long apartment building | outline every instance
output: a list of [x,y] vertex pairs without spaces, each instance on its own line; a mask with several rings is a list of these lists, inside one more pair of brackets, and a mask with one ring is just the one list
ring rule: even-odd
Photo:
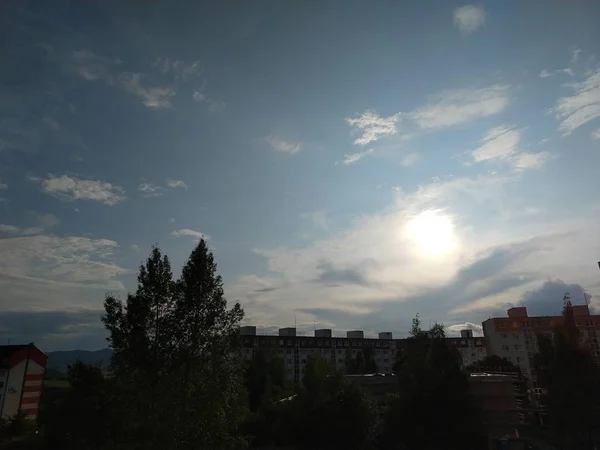
[[[391,374],[396,360],[397,351],[403,347],[405,339],[394,339],[391,332],[383,332],[378,334],[378,338],[366,338],[362,330],[348,331],[345,337],[334,337],[331,329],[314,330],[314,336],[298,336],[295,328],[280,328],[277,336],[269,335],[257,335],[256,326],[245,326],[240,328],[240,336],[243,354],[246,359],[250,359],[258,351],[264,351],[271,352],[283,359],[286,372],[289,378],[297,382],[302,379],[309,355],[316,353],[320,354],[333,367],[339,370],[346,370],[347,355],[354,358],[367,347],[371,349],[378,373]],[[468,365],[486,357],[485,340],[480,337],[473,337],[471,330],[464,330],[459,338],[449,338],[450,343],[457,348],[463,359],[463,364]]]
[[8,345],[0,346],[0,418],[9,418],[15,416],[19,410],[34,419],[37,415],[47,360],[47,356],[33,344],[24,345]]
[[[509,360],[520,368],[524,376],[530,380],[533,388],[537,388],[537,379],[534,366],[534,357],[538,350],[536,336],[541,333],[546,334],[552,334],[555,327],[563,322],[563,316],[529,316],[526,307],[514,307],[507,310],[507,317],[491,318],[483,322],[483,329],[489,354],[494,354]],[[580,332],[582,342],[589,347],[597,363],[600,363],[600,349],[597,342],[600,337],[600,315],[591,315],[587,305],[577,305],[572,307],[577,328]]]

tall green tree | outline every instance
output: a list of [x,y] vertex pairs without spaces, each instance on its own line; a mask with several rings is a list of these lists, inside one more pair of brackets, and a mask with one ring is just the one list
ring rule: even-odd
[[114,352],[111,368],[115,380],[122,388],[123,418],[130,426],[129,440],[135,448],[234,448],[244,444],[239,428],[246,414],[241,365],[236,342],[237,329],[243,316],[243,311],[238,302],[229,310],[223,292],[223,283],[212,254],[204,240],[200,240],[187,261],[178,280],[173,279],[169,259],[154,247],[145,264],[139,268],[137,292],[128,295],[125,302],[109,295],[105,301],[105,314],[102,319],[109,333],[108,341]]

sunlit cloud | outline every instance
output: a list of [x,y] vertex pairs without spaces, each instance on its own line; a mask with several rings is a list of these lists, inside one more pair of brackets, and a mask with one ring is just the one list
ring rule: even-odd
[[208,240],[211,238],[207,234],[203,233],[200,231],[189,229],[181,229],[179,230],[175,230],[171,232],[171,236],[179,238],[180,237],[191,237],[197,239],[201,239]]
[[41,180],[42,186],[42,190],[46,193],[64,201],[71,201],[82,200],[97,201],[112,206],[125,200],[124,191],[121,187],[107,182],[95,180],[86,180],[65,175],[58,177],[51,177],[47,179]]
[[266,142],[275,150],[282,153],[286,153],[292,155],[298,153],[301,149],[300,143],[289,142],[271,135],[265,138]]
[[590,74],[587,78],[580,82],[571,83],[566,86],[574,92],[571,96],[563,97],[558,100],[555,109],[556,117],[559,121],[559,130],[568,135],[581,126],[600,117],[600,67]]
[[483,6],[477,5],[464,5],[466,6],[459,7],[454,10],[454,24],[464,36],[472,33],[485,25],[486,14]]

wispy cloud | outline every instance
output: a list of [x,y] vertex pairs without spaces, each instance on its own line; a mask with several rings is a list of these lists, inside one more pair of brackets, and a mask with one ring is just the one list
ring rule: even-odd
[[366,145],[383,137],[395,135],[398,131],[397,128],[397,124],[401,119],[401,114],[396,114],[386,117],[382,117],[373,110],[367,110],[357,118],[345,118],[346,122],[355,130],[361,133],[361,136],[357,138],[354,142],[355,145]]
[[554,75],[555,74],[551,72],[546,69],[544,69],[538,74],[539,78],[546,78],[550,77]]
[[87,200],[100,202],[111,206],[125,200],[124,191],[121,187],[107,182],[95,180],[84,180],[74,177],[64,175],[59,177],[52,177],[41,180],[42,184],[42,190],[46,193],[64,201]]
[[301,144],[299,143],[289,142],[271,135],[265,139],[268,144],[275,150],[279,152],[286,153],[292,155],[298,153],[301,149]]
[[11,225],[4,224],[0,224],[0,233],[4,234],[21,235],[35,235],[41,233],[43,229],[39,227],[33,227],[23,228]]
[[183,180],[173,180],[167,179],[166,183],[169,188],[181,188],[186,189],[188,188],[186,184]]
[[97,55],[89,50],[80,50],[72,53],[71,64],[75,66],[75,71],[78,75],[91,82],[100,81],[110,85],[119,87],[138,97],[147,108],[156,109],[171,107],[170,98],[175,95],[174,89],[169,86],[144,86],[141,81],[142,74],[124,71],[117,75],[115,69],[122,62],[117,59],[113,59]]
[[481,146],[471,153],[475,162],[493,161],[506,163],[517,171],[538,168],[548,161],[551,157],[550,153],[544,151],[537,153],[520,152],[519,148],[522,138],[522,130],[514,127],[501,126],[490,129],[483,138],[481,142]]
[[173,74],[175,81],[181,78],[184,82],[193,77],[199,77],[203,71],[200,61],[196,61],[188,62],[180,60],[173,60],[169,58],[162,58],[158,57],[153,65],[161,70],[164,74]]
[[580,57],[581,49],[578,49],[578,48],[571,51],[572,56],[571,60],[571,64],[575,64],[578,63]]
[[600,128],[591,133],[592,140],[593,139],[600,139]]
[[509,85],[493,85],[486,88],[453,90],[443,92],[431,98],[429,103],[417,109],[410,114],[413,120],[423,129],[437,129],[460,125],[475,119],[487,117],[503,112],[509,106],[510,102],[508,93]]
[[167,86],[145,87],[141,84],[141,74],[124,72],[119,77],[119,83],[125,90],[141,99],[142,103],[147,107],[153,109],[158,109],[171,107],[170,98],[176,94],[173,88]]
[[[115,241],[102,239],[93,239],[81,237],[63,237],[36,235],[0,239],[0,253],[5,256],[0,261],[0,276],[3,280],[3,288],[13,295],[16,303],[13,307],[24,306],[20,298],[40,286],[40,282],[45,287],[44,291],[49,292],[59,287],[80,288],[92,288],[106,290],[124,290],[123,284],[115,278],[128,272],[113,262],[114,252],[119,246]],[[48,299],[44,297],[44,301],[39,301],[34,305],[27,306],[49,307]],[[36,299],[28,298],[30,302],[36,302]]]
[[344,157],[343,164],[346,165],[351,165],[356,163],[361,159],[373,153],[373,149],[368,149],[368,150],[351,154],[345,154]]
[[485,25],[486,13],[482,5],[466,5],[465,6],[459,7],[454,10],[454,24],[464,36],[472,33]]
[[138,185],[138,189],[142,194],[142,196],[149,198],[154,197],[158,197],[163,195],[163,191],[162,187],[148,182],[144,182]]
[[196,102],[205,104],[210,112],[218,112],[222,111],[226,109],[226,104],[224,101],[213,98],[206,93],[203,88],[202,89],[198,89],[193,92],[192,97]]
[[7,184],[2,182],[1,180],[0,182],[0,190],[7,189],[8,187],[8,185]]
[[554,110],[559,121],[559,130],[568,135],[581,126],[599,117],[600,117],[600,67],[593,72],[584,80],[580,82],[572,83],[565,85],[573,91],[573,95],[560,98]]
[[171,232],[171,236],[179,238],[180,237],[192,237],[197,239],[201,239],[202,238],[206,240],[210,240],[210,236],[209,236],[205,234],[200,231],[189,229],[179,229],[181,230],[176,230]]
[[513,157],[510,162],[515,169],[520,170],[532,169],[537,168],[541,166],[551,159],[550,153],[545,151],[535,153],[521,153]]
[[401,160],[401,165],[405,167],[409,167],[413,165],[418,161],[419,157],[420,156],[416,153],[411,153],[404,155]]
[[508,158],[517,152],[517,148],[521,139],[521,130],[511,127],[497,127],[488,131],[482,140],[482,145],[472,153],[473,158],[475,162],[479,162],[500,159],[504,159]]
[[111,83],[113,82],[113,76],[112,71],[114,66],[121,64],[120,60],[116,58],[110,58],[98,55],[86,49],[85,49],[72,52],[72,62],[78,75],[89,81],[95,81],[99,80]]

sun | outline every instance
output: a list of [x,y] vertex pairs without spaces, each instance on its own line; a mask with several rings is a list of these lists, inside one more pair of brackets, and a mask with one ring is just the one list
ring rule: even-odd
[[454,251],[457,246],[457,241],[454,229],[454,225],[451,217],[438,210],[425,210],[412,218],[405,227],[405,235],[416,247],[420,255],[431,258],[440,257],[448,254]]

